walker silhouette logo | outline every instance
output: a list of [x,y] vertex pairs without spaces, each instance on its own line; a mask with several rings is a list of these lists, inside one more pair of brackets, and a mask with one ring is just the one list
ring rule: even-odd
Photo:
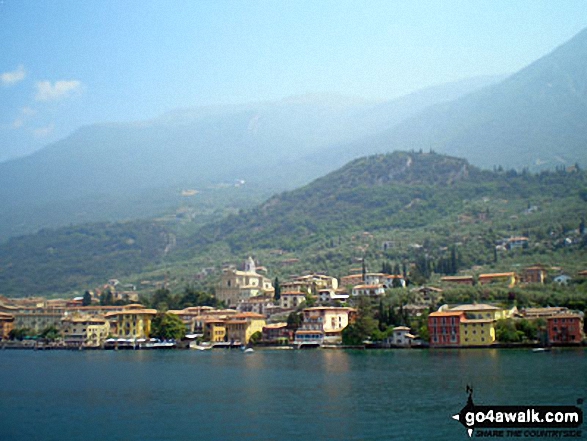
[[[458,414],[451,417],[460,422],[467,430],[470,438],[477,429],[476,437],[529,437],[533,438],[552,437],[581,437],[581,430],[576,430],[583,424],[583,414],[582,409],[576,406],[478,406],[473,403],[473,389],[467,384],[468,401]],[[580,398],[576,403],[580,405],[584,402]]]

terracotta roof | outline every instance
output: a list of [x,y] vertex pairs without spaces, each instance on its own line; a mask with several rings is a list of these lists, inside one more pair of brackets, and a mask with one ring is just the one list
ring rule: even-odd
[[429,314],[429,317],[442,317],[459,316],[464,315],[464,311],[437,311]]
[[105,315],[107,317],[122,315],[136,314],[145,315],[156,315],[158,310],[154,309],[131,309],[129,310],[124,310],[120,311],[110,312]]
[[233,317],[236,319],[242,318],[261,319],[265,319],[265,317],[264,315],[251,312],[242,312],[244,313],[235,314]]
[[508,272],[504,273],[498,273],[480,274],[479,276],[480,280],[482,278],[493,278],[506,277],[510,277],[515,276],[515,273],[513,272]]

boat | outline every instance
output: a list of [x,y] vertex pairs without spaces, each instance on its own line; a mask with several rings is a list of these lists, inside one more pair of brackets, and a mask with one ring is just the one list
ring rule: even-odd
[[190,342],[189,347],[191,349],[199,350],[201,351],[213,349],[211,345],[204,342],[205,343],[198,343],[194,341],[195,342]]
[[550,348],[538,347],[532,349],[532,352],[537,352],[535,353],[542,352],[549,352],[550,350]]
[[254,353],[254,349],[249,347],[250,348],[246,348],[243,352],[246,354]]

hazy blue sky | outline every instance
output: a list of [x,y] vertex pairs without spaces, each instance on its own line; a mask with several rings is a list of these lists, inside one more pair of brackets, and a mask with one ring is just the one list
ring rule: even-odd
[[65,136],[83,124],[153,118],[173,108],[222,103],[237,103],[275,99],[307,93],[331,92],[379,100],[390,99],[427,86],[470,77],[514,72],[557,47],[587,26],[587,1],[512,1],[345,1],[341,0],[241,1],[188,1],[0,0],[0,160],[30,152]]

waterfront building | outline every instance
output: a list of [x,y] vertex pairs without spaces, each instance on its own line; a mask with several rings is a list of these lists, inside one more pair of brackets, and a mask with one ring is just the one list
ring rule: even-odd
[[465,317],[461,318],[459,330],[460,334],[460,344],[463,346],[488,346],[494,343],[496,339],[495,325],[496,321],[490,318],[482,319],[469,319],[466,314]]
[[81,347],[101,347],[105,342],[108,337],[110,330],[110,324],[105,318],[101,318],[88,316],[82,317],[67,317],[62,320],[62,334],[66,345]]
[[557,314],[547,318],[547,330],[548,340],[550,344],[579,344],[583,341],[585,337],[583,333],[583,316],[579,314],[567,313],[562,314]]
[[182,321],[186,327],[186,333],[191,334],[196,332],[196,318],[214,310],[214,308],[209,306],[198,306],[194,307],[188,307],[181,310],[168,310],[167,313],[175,315],[179,317]]
[[226,331],[225,320],[213,317],[209,317],[203,321],[203,331],[204,339],[213,343],[222,342],[226,342]]
[[385,346],[398,347],[402,347],[406,348],[411,347],[414,343],[416,336],[412,334],[410,328],[405,326],[397,326],[399,327],[394,327],[392,335],[385,339],[384,344]]
[[148,338],[150,334],[152,319],[157,315],[157,310],[153,309],[129,309],[121,311],[107,313],[105,317],[110,321],[112,333],[113,334],[121,338],[131,339]]
[[342,341],[342,332],[349,324],[353,322],[356,316],[356,309],[345,307],[329,307],[324,306],[320,307],[307,308],[303,310],[303,320],[301,325],[295,333],[295,344],[340,344]]
[[461,343],[460,338],[460,322],[465,319],[465,313],[462,311],[437,311],[429,314],[428,319],[429,341],[431,347],[440,346],[460,346]]
[[4,339],[8,339],[11,331],[14,327],[15,318],[14,315],[2,312],[0,312],[0,340]]
[[288,326],[284,321],[279,323],[267,324],[262,329],[263,340],[265,343],[276,344],[284,343],[286,344],[293,340],[294,335],[292,330]]
[[236,306],[241,301],[250,299],[252,297],[264,296],[273,298],[275,290],[270,279],[257,273],[255,263],[250,256],[245,264],[244,272],[231,268],[225,269],[217,286],[216,291],[216,297],[228,306]]
[[248,343],[252,335],[258,332],[262,332],[263,328],[266,324],[264,315],[248,312],[237,314],[225,321],[226,335],[226,341],[237,343],[246,344]]

